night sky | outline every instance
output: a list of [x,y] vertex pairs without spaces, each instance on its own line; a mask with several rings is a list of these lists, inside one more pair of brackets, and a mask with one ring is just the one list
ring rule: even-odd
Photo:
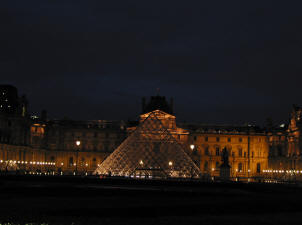
[[223,124],[227,123],[238,124],[248,122],[262,125],[269,116],[277,123],[287,122],[293,103],[302,105],[302,22],[301,3],[293,1],[140,1],[99,1],[56,0],[18,1],[10,0],[0,2],[0,83],[15,85],[19,90],[19,94],[26,94],[30,103],[30,111],[37,113],[46,108],[50,117],[59,119],[66,116],[72,119],[106,119],[120,120],[135,119],[141,111],[141,97],[155,95],[157,91],[168,98],[174,97],[176,117],[181,121]]

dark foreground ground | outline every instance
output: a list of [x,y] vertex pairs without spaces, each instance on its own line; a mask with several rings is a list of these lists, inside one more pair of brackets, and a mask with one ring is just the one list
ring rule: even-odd
[[0,224],[8,223],[13,224],[124,224],[204,224],[241,224],[302,224],[302,188],[296,185],[256,184],[247,184],[233,183],[225,184],[219,183],[173,182],[147,181],[98,180],[85,178],[47,177],[0,177]]

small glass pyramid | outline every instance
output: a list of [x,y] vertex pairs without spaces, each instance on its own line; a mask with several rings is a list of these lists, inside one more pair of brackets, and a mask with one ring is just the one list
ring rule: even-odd
[[158,118],[161,114],[167,114],[159,110],[151,111],[148,116],[112,154],[104,160],[102,164],[96,169],[95,174],[115,176],[121,176],[137,178],[166,178],[170,177],[181,178],[198,178],[200,175],[200,171],[182,147],[164,126]]

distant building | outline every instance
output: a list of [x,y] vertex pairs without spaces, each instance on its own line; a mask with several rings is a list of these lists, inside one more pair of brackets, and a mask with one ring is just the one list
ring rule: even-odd
[[25,116],[27,111],[27,101],[25,97],[26,96],[23,96],[19,98],[17,88],[11,85],[0,85],[0,113],[2,114],[15,115],[20,115]]
[[139,121],[133,122],[98,120],[90,121],[54,120],[48,119],[46,111],[42,112],[40,117],[30,117],[27,113],[28,102],[24,96],[19,98],[17,89],[10,85],[0,85],[0,170],[7,170],[8,163],[15,164],[14,168],[20,172],[32,173],[65,174],[91,174],[147,117],[154,111],[159,111],[156,118],[160,120],[163,125],[171,135],[191,158],[199,168],[203,176],[214,179],[219,176],[222,150],[226,148],[228,152],[231,175],[232,179],[268,178],[289,179],[302,179],[302,161],[301,157],[302,145],[301,131],[302,127],[302,108],[294,105],[289,123],[277,127],[272,125],[264,128],[248,125],[241,126],[229,125],[215,125],[183,123],[176,123],[176,118],[173,111],[173,98],[169,103],[164,96],[152,96],[148,102],[144,97],[142,103],[142,112]]

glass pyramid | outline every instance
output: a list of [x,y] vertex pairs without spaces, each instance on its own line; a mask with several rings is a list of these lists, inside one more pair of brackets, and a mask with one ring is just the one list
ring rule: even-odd
[[198,178],[200,175],[200,171],[182,147],[171,134],[168,129],[164,127],[162,122],[157,118],[166,113],[159,110],[154,110],[156,111],[150,112],[148,116],[112,154],[104,160],[100,166],[95,171],[96,174],[104,175],[147,178],[166,178],[170,177],[181,178]]

